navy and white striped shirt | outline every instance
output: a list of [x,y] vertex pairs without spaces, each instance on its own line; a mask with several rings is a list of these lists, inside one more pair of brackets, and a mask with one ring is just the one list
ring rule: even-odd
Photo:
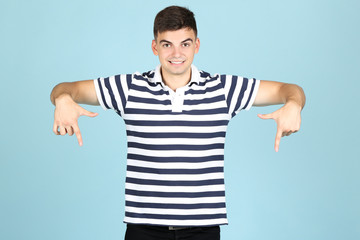
[[175,92],[166,86],[161,80],[160,65],[155,70],[147,72],[113,76],[108,78],[99,78],[94,80],[98,99],[102,107],[106,109],[114,109],[125,121],[127,132],[128,148],[125,193],[125,223],[172,226],[206,226],[227,224],[224,177],[224,147],[226,130],[229,120],[240,111],[251,107],[256,95],[259,84],[258,80],[229,75],[211,75],[192,66],[192,75],[191,80],[186,86],[179,88]]

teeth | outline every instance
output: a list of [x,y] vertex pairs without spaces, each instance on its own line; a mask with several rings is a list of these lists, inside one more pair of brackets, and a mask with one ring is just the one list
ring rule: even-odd
[[179,62],[171,61],[171,63],[176,64],[181,64],[183,62],[181,61]]

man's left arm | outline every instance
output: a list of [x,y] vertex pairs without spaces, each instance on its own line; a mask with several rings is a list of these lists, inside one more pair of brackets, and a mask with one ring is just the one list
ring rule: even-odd
[[271,113],[267,114],[259,114],[258,116],[262,119],[274,119],[277,124],[277,131],[275,141],[275,151],[278,152],[281,137],[290,135],[295,132],[299,131],[301,123],[301,111],[305,104],[305,95],[303,89],[297,85],[271,81],[267,81],[261,80],[258,91],[253,106],[265,106],[279,104],[284,104],[281,108]]

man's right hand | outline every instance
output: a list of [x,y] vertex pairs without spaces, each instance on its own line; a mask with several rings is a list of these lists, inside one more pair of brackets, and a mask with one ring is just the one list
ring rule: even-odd
[[64,135],[69,134],[67,135],[71,136],[75,134],[78,140],[79,145],[82,146],[83,144],[81,133],[78,124],[78,117],[83,116],[94,117],[98,115],[98,113],[90,112],[83,108],[79,105],[72,99],[70,95],[66,94],[63,94],[55,99],[55,103],[56,109],[55,107],[54,121],[53,132],[57,135]]
[[69,82],[61,83],[54,87],[50,96],[52,103],[56,106],[55,111],[53,131],[56,135],[65,135],[67,134],[71,136],[75,133],[78,140],[80,147],[83,143],[78,123],[78,118],[83,115],[85,116],[94,117],[98,115],[97,113],[89,112],[77,104],[79,103],[93,105],[99,105],[97,97],[93,80],[84,80],[86,81]]

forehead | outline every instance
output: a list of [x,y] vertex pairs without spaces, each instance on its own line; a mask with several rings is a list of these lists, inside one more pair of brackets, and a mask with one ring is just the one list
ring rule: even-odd
[[182,29],[181,29],[173,31],[166,31],[157,34],[157,39],[155,39],[159,42],[162,40],[164,40],[175,43],[177,42],[181,42],[189,38],[195,40],[196,37],[195,34],[194,30],[189,28],[184,28]]

